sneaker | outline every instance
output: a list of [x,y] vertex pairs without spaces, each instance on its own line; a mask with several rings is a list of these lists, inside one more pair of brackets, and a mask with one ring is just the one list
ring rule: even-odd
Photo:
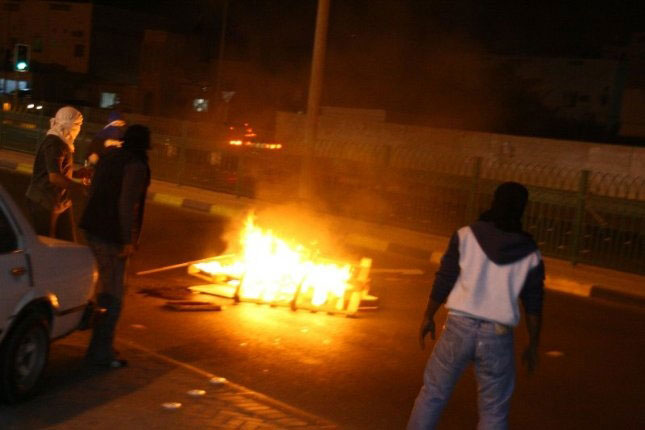
[[104,360],[100,360],[86,359],[88,363],[95,366],[116,369],[126,367],[128,363],[126,359],[115,358],[106,361]]
[[128,364],[127,360],[123,359],[115,358],[109,362],[108,367],[115,369],[120,368],[126,367]]

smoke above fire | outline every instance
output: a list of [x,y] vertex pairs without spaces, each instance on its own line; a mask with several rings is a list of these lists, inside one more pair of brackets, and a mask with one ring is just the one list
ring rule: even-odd
[[311,208],[300,204],[279,205],[262,208],[255,207],[245,215],[241,215],[231,221],[223,237],[227,243],[227,253],[236,253],[240,251],[240,236],[246,227],[249,216],[253,218],[254,225],[265,231],[270,231],[273,235],[282,239],[287,243],[304,247],[317,249],[320,254],[336,258],[349,258],[349,252],[343,248],[342,242],[343,238],[334,227],[334,222]]

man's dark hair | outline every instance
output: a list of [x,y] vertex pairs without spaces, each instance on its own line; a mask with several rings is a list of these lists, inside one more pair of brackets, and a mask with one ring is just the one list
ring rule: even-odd
[[510,232],[522,232],[522,226],[521,219],[528,200],[528,191],[526,187],[516,182],[506,182],[498,186],[495,191],[490,209],[481,214],[479,220],[493,222],[496,227],[502,230]]
[[150,132],[149,128],[142,125],[136,124],[128,127],[124,135],[122,148],[135,154],[140,158],[147,161],[148,157],[146,151],[150,149],[151,145]]
[[126,131],[123,138],[123,148],[137,151],[146,150],[150,149],[150,131],[148,127],[136,124],[129,127]]

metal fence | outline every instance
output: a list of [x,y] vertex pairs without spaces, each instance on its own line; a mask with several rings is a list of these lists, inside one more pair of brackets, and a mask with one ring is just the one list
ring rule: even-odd
[[[489,206],[494,189],[502,182],[512,180],[524,183],[530,190],[530,199],[524,221],[526,229],[533,235],[544,255],[645,274],[645,179],[598,172],[549,166],[493,161],[472,157],[438,155],[418,148],[393,148],[387,145],[338,144],[319,140],[316,147],[312,173],[316,208],[334,214],[426,232],[448,235],[461,226],[471,222]],[[153,176],[157,179],[276,202],[287,202],[298,198],[302,148],[291,146],[279,151],[229,146],[220,135],[198,135],[180,127],[176,135],[154,133],[151,165]],[[3,113],[0,123],[0,147],[32,153],[43,135],[47,121],[43,114]],[[86,124],[77,142],[79,155],[102,124]]]

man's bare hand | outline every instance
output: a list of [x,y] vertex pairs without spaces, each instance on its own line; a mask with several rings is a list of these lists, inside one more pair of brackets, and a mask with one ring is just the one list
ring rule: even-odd
[[419,343],[422,350],[425,349],[425,338],[429,332],[431,335],[431,339],[435,341],[435,324],[433,318],[424,317],[423,321],[422,321],[419,333]]
[[541,327],[541,316],[536,314],[527,314],[526,317],[527,330],[529,335],[529,344],[522,356],[522,361],[527,367],[528,373],[531,374],[536,369],[538,362],[538,349]]
[[538,362],[538,351],[536,346],[529,345],[525,350],[522,356],[522,362],[527,368],[528,373],[530,374],[534,372],[537,366]]
[[126,244],[125,246],[124,244],[122,251],[117,255],[121,258],[127,258],[131,256],[134,252],[136,247],[132,244]]
[[94,170],[86,167],[82,167],[72,172],[72,177],[76,179],[91,179]]

